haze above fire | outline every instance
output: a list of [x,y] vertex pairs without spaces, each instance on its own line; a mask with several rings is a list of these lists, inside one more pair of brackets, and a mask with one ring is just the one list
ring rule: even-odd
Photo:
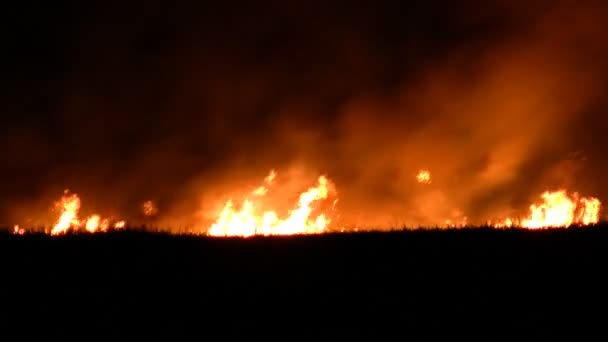
[[[1,175],[5,181],[0,202],[0,224],[49,225],[57,218],[47,209],[65,188],[73,189],[93,211],[82,216],[119,217],[130,222],[179,227],[213,224],[228,198],[241,196],[273,167],[284,178],[285,192],[296,195],[312,187],[321,173],[337,185],[341,220],[348,226],[442,225],[447,218],[455,222],[465,215],[470,223],[509,217],[524,217],[543,192],[563,189],[602,199],[608,198],[605,126],[608,48],[606,27],[607,5],[603,2],[532,1],[524,3],[465,1],[453,7],[383,1],[367,6],[351,2],[312,2],[298,5],[281,2],[216,8],[181,3],[159,5],[136,2],[118,5],[107,4],[92,11],[80,5],[60,13],[70,13],[54,31],[25,23],[41,34],[22,39],[40,47],[36,52],[9,43],[6,52],[15,55],[13,69],[6,72],[3,111],[6,117],[0,126],[0,152],[7,158]],[[297,198],[283,204],[278,213],[297,207]],[[429,180],[415,181],[420,169],[431,171]],[[153,205],[145,215],[141,207],[152,198]]]

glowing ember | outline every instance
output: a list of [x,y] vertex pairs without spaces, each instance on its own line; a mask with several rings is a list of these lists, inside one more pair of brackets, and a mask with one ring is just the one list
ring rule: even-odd
[[420,170],[417,175],[416,178],[418,183],[425,184],[431,184],[431,176],[430,171],[426,170]]
[[119,221],[115,223],[113,227],[118,230],[120,229],[124,229],[126,226],[126,222],[124,221]]
[[142,210],[145,216],[153,216],[157,214],[158,213],[158,209],[155,205],[153,201],[149,200],[145,202],[144,202],[142,206]]
[[[330,222],[325,214],[320,214],[314,218],[310,217],[313,211],[312,204],[317,201],[326,199],[333,190],[333,184],[324,176],[319,176],[317,185],[300,194],[297,207],[289,212],[288,218],[280,219],[276,211],[270,210],[259,213],[253,201],[246,199],[240,209],[235,209],[232,200],[227,201],[217,220],[208,231],[208,235],[215,236],[237,236],[246,237],[256,235],[278,235],[311,234],[324,232]],[[268,191],[267,186],[263,186],[253,191],[253,196],[264,196]],[[273,170],[265,180],[265,185],[271,184],[277,175]]]
[[533,229],[559,227],[567,227],[574,224],[579,225],[589,225],[598,223],[600,218],[601,203],[597,198],[589,197],[579,198],[577,192],[570,196],[565,190],[551,192],[547,191],[540,196],[544,201],[540,204],[531,204],[529,216],[523,219],[519,220],[508,218],[503,222],[493,225],[498,228],[503,228],[517,225],[526,228]]

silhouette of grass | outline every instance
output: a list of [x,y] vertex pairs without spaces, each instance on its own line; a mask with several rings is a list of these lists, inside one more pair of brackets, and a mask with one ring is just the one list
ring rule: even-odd
[[477,336],[485,340],[550,339],[560,337],[563,328],[593,317],[591,308],[602,308],[608,292],[604,275],[608,258],[608,225],[592,227],[534,231],[518,229],[494,229],[490,228],[377,232],[307,236],[234,238],[211,238],[203,236],[181,236],[132,230],[101,234],[71,234],[55,237],[38,234],[16,236],[8,233],[0,234],[0,256],[3,260],[0,311],[4,316],[3,325],[13,329],[24,323],[27,328],[19,330],[20,336],[27,339],[51,340],[94,335],[106,339],[153,339],[173,340],[185,334],[193,334],[209,340],[247,340],[275,336],[281,339],[330,340],[359,339],[383,340],[387,337],[401,336],[400,340],[422,340]]

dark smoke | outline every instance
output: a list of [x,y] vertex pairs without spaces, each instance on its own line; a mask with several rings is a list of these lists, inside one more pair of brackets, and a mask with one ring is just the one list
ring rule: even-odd
[[[523,210],[546,188],[565,187],[608,200],[608,185],[602,179],[608,168],[604,134],[608,64],[607,31],[608,7],[601,1],[534,1],[514,5],[508,0],[488,3],[483,1],[407,3],[399,1],[351,2],[308,1],[296,4],[278,1],[232,5],[195,1],[107,2],[95,5],[65,2],[43,9],[55,16],[35,16],[39,9],[23,8],[10,22],[12,35],[8,42],[3,84],[0,151],[4,157],[0,206],[0,223],[26,222],[45,223],[51,204],[66,187],[81,195],[83,207],[145,223],[176,226],[193,225],[217,209],[218,198],[243,187],[256,187],[271,168],[302,181],[301,190],[313,184],[318,173],[325,173],[336,183],[345,225],[436,224],[461,213],[478,222]],[[153,198],[161,212],[156,221],[141,217],[140,204]],[[415,173],[423,167],[431,170],[434,182],[429,187],[415,183]]]

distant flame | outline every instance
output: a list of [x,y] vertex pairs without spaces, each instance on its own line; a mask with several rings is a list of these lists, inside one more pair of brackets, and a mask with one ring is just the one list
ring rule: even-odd
[[[55,203],[55,206],[61,213],[60,217],[51,230],[51,235],[58,235],[65,234],[71,230],[76,231],[84,227],[85,230],[90,233],[105,232],[110,228],[110,223],[109,219],[103,219],[99,214],[94,214],[82,221],[79,220],[78,215],[80,209],[81,203],[79,196],[75,194],[68,195],[68,190],[66,190],[63,197],[59,201]],[[115,223],[114,228],[122,228],[117,226],[120,224],[124,227],[124,221]]]
[[13,230],[13,234],[18,235],[23,235],[25,234],[25,230],[19,227],[21,226],[17,225],[14,225]]
[[600,219],[601,202],[597,198],[591,197],[587,197],[579,198],[577,192],[569,196],[565,189],[552,192],[546,191],[541,196],[543,202],[539,204],[532,204],[529,208],[530,211],[528,216],[520,220],[509,218],[501,222],[493,225],[498,228],[506,228],[514,226],[518,226],[531,229],[561,227],[567,227],[574,224],[579,225],[588,225],[597,224]]
[[[317,185],[300,194],[297,207],[289,212],[289,216],[283,219],[272,209],[258,214],[257,206],[249,199],[244,200],[241,209],[235,209],[232,200],[227,201],[217,220],[208,231],[208,235],[215,236],[237,236],[246,237],[256,235],[278,235],[311,234],[324,232],[331,221],[325,214],[320,214],[314,218],[310,218],[313,209],[311,205],[315,202],[326,199],[333,188],[333,184],[324,176],[319,176]],[[276,172],[272,171],[265,179],[264,185],[253,191],[253,196],[264,196],[268,191],[267,186],[271,185],[276,176]]]
[[56,235],[65,233],[72,227],[78,227],[80,223],[77,217],[78,213],[80,209],[80,198],[75,194],[67,195],[68,191],[66,190],[64,195],[60,201],[55,203],[56,208],[62,211],[61,215],[51,232],[51,235]]
[[425,184],[431,184],[432,180],[431,179],[431,175],[430,171],[426,170],[420,170],[417,175],[416,178],[418,183]]
[[146,216],[153,216],[157,214],[158,213],[158,209],[156,206],[153,201],[149,200],[143,203],[142,208],[143,214]]
[[92,215],[86,220],[85,229],[90,233],[101,232],[105,232],[108,230],[109,226],[109,220],[107,219],[103,219],[98,215]]

